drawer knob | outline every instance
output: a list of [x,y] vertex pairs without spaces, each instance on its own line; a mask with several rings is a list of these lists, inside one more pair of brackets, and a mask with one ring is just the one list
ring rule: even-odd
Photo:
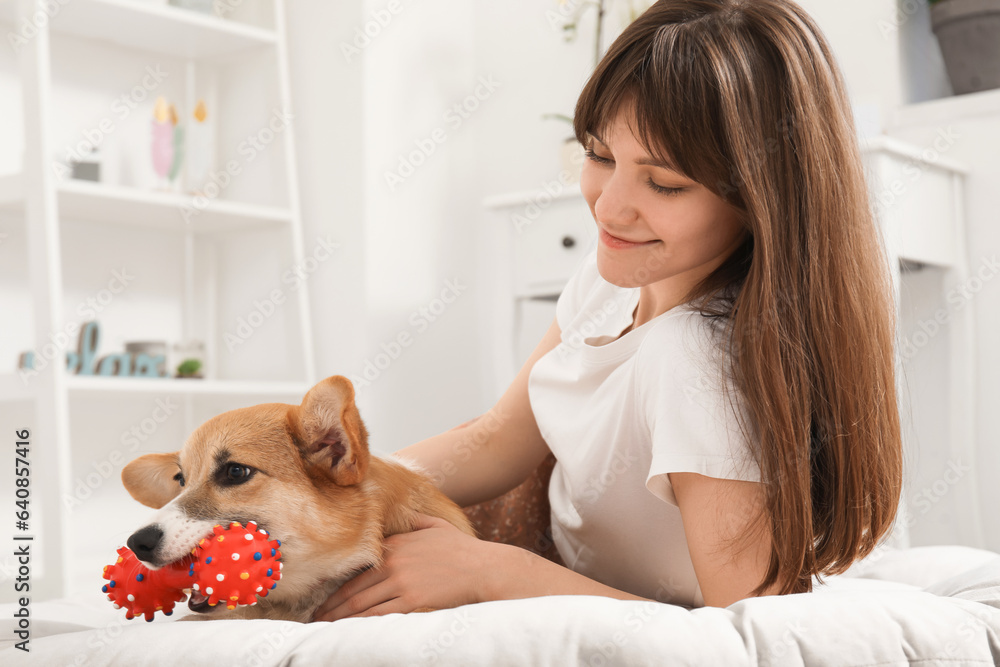
[[576,240],[571,236],[567,236],[562,237],[561,243],[564,248],[573,248],[576,244]]

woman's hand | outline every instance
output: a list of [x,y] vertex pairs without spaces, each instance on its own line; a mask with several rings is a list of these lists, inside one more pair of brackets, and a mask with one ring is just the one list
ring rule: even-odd
[[420,608],[448,608],[483,601],[479,593],[486,589],[486,578],[490,575],[492,547],[501,546],[469,536],[445,520],[419,513],[414,531],[390,536],[385,540],[383,563],[380,567],[367,569],[346,582],[315,611],[313,620],[332,621],[347,617],[375,616],[391,613],[407,613]]

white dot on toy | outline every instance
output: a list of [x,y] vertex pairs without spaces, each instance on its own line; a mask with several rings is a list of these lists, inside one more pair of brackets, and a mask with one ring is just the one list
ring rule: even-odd
[[216,576],[217,580],[221,582],[222,581],[224,580],[225,576],[225,575],[221,573]]
[[253,540],[253,535],[251,534],[247,534],[244,536],[246,540],[251,541]]
[[135,599],[133,595],[131,594],[130,593],[127,597],[128,600],[130,601],[134,601]]
[[239,553],[235,553],[235,551],[232,555],[232,558],[235,562],[235,560],[239,560],[240,556]]
[[207,587],[205,591],[205,592],[207,595],[211,595],[213,594],[213,590],[211,587]]

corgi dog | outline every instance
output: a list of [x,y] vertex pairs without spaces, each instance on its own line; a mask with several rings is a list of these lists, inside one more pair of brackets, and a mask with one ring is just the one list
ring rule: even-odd
[[368,434],[355,405],[354,387],[348,378],[335,375],[320,382],[306,393],[301,405],[271,403],[224,412],[196,428],[179,452],[144,455],[130,462],[122,471],[122,481],[129,494],[140,503],[158,510],[148,524],[131,535],[126,544],[146,566],[156,569],[186,556],[218,524],[254,522],[280,541],[283,566],[279,585],[255,605],[228,610],[221,604],[209,607],[206,597],[193,590],[187,604],[194,613],[187,619],[256,618],[309,621],[315,611],[341,584],[365,568],[381,564],[384,537],[413,530],[417,512],[443,518],[471,536],[476,533],[462,509],[445,496],[419,468],[393,456],[377,457],[369,453]]

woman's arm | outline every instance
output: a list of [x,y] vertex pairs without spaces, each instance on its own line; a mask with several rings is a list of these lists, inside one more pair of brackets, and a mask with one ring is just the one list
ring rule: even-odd
[[[477,602],[555,595],[594,595],[626,600],[646,599],[603,584],[518,547],[479,540],[466,534],[443,519],[422,515],[415,531],[394,535],[386,539],[385,558],[381,567],[367,570],[341,586],[316,612],[314,620],[332,621],[351,616],[371,616],[397,612],[406,613],[422,608],[448,608]],[[770,543],[768,534],[746,543],[744,550],[735,551],[729,541],[746,529],[755,512],[761,511],[763,499],[760,483],[713,478],[694,473],[668,473],[681,515],[695,571],[707,606],[725,607],[747,596],[762,580],[768,564]],[[777,594],[777,584],[763,594]]]
[[545,335],[498,402],[486,413],[446,432],[421,441],[397,451],[398,455],[411,460],[428,471],[441,490],[457,504],[464,507],[495,498],[518,486],[542,462],[549,450],[538,429],[528,398],[528,376],[536,361],[560,343],[560,330],[555,318]]
[[348,617],[376,616],[392,613],[408,613],[418,609],[445,608],[492,600],[517,599],[550,595],[595,595],[627,600],[646,599],[607,586],[518,547],[480,540],[464,533],[445,520],[420,514],[415,531],[390,536],[386,541],[384,561],[380,567],[366,570],[344,584],[315,612],[313,620],[333,621]]
[[[763,534],[752,536],[738,551],[739,541],[753,519],[764,511],[764,488],[760,482],[715,478],[689,472],[670,472],[668,476],[677,501],[692,562],[706,606],[726,607],[735,602],[750,596],[751,591],[761,583],[768,568],[772,548],[769,525],[765,523]],[[776,595],[781,587],[775,584],[764,591],[763,595]]]
[[535,553],[512,545],[489,543],[494,547],[490,573],[483,587],[480,601],[515,599],[552,595],[591,595],[608,597],[623,600],[644,600],[648,599],[608,586],[553,562]]

